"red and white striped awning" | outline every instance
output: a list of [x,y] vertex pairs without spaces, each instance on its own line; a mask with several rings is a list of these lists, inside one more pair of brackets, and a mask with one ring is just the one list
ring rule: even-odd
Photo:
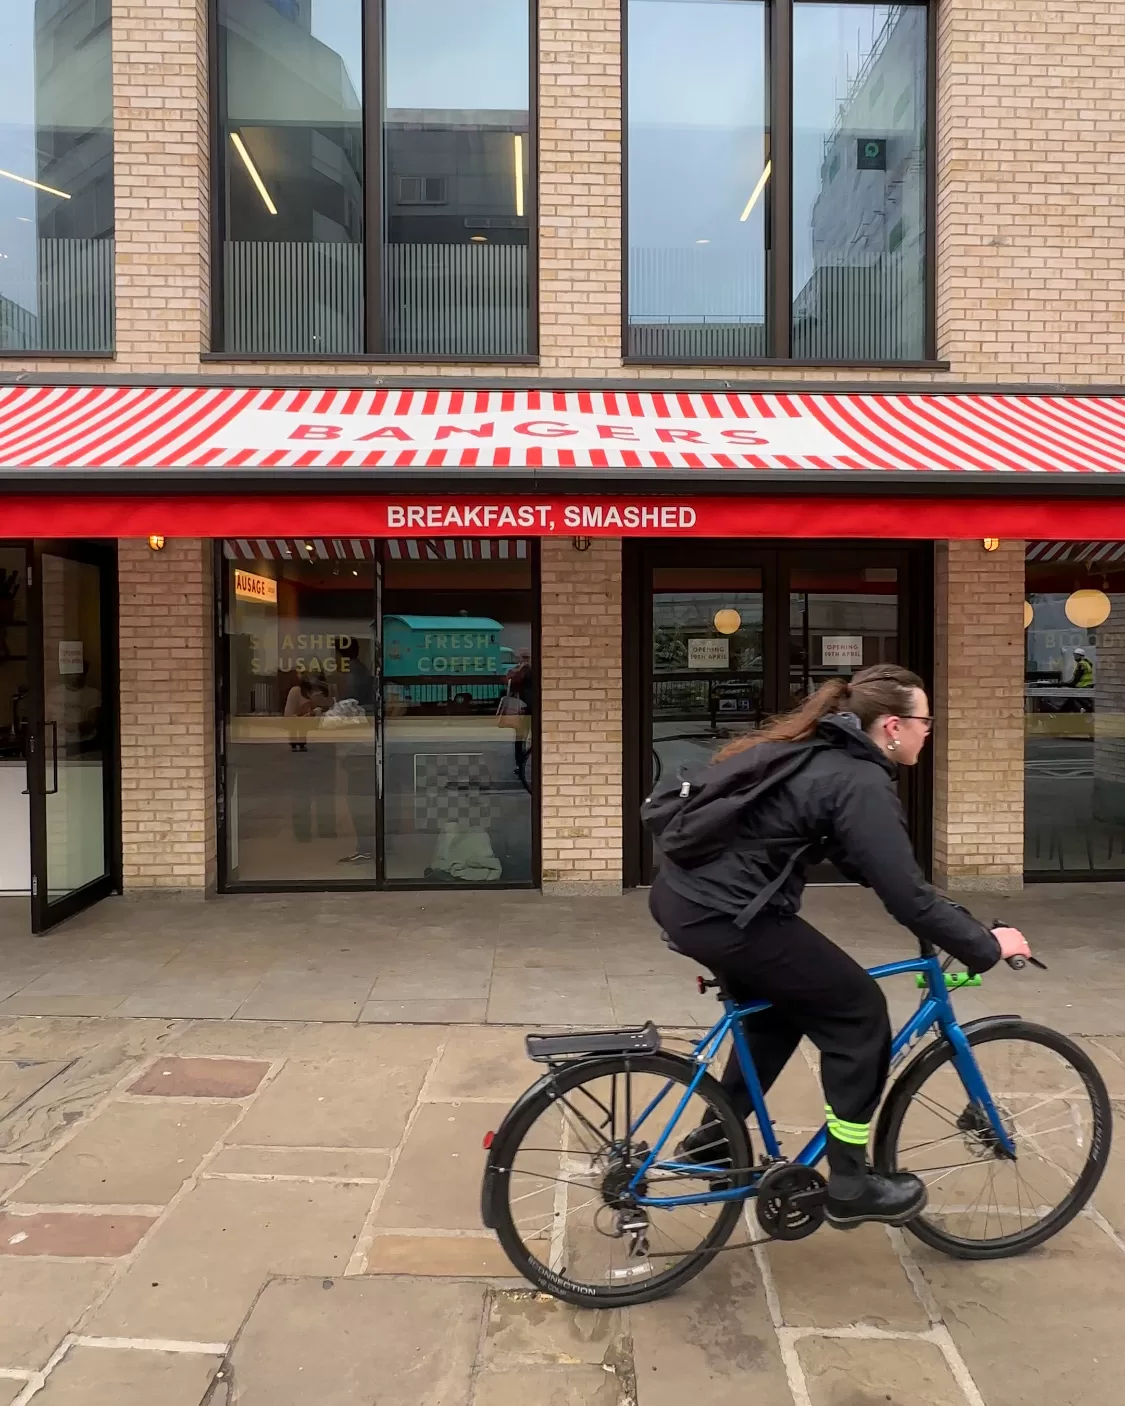
[[263,480],[294,474],[329,476],[333,470],[374,470],[380,475],[422,470],[533,471],[559,477],[577,472],[696,470],[751,478],[771,474],[1043,474],[1092,475],[1125,473],[1125,397],[970,393],[798,393],[297,389],[185,386],[14,386],[0,389],[0,478],[102,472],[149,477],[153,471],[262,471]]

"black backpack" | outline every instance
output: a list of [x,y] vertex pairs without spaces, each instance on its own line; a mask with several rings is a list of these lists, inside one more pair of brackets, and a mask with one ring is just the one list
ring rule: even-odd
[[[807,764],[813,755],[830,744],[815,738],[803,743],[787,744],[771,756],[764,766],[753,748],[663,782],[644,802],[641,809],[642,824],[653,838],[661,855],[680,869],[692,870],[719,858],[735,838],[741,817],[766,793],[784,784]],[[786,881],[800,858],[815,841],[810,840],[791,852],[782,870],[735,920],[742,927],[763,908]]]

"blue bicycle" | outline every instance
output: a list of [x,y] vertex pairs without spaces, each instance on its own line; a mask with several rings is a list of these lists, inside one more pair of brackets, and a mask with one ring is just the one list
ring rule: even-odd
[[[716,988],[725,1014],[686,1054],[665,1049],[655,1025],[599,1033],[529,1035],[527,1054],[548,1069],[518,1100],[486,1144],[489,1150],[482,1191],[482,1216],[519,1272],[538,1288],[569,1302],[592,1307],[620,1307],[660,1298],[693,1278],[726,1244],[751,1199],[764,1239],[796,1240],[813,1233],[822,1222],[826,1181],[817,1168],[827,1145],[823,1127],[788,1159],[767,1109],[740,1017],[766,1009],[766,1003],[738,1006],[716,983],[699,978],[700,990]],[[928,1206],[907,1228],[932,1247],[967,1260],[997,1258],[1028,1251],[1052,1237],[1083,1209],[1102,1175],[1111,1146],[1112,1110],[1105,1084],[1089,1055],[1069,1037],[1011,1014],[958,1023],[950,995],[955,989],[981,983],[925,949],[919,957],[871,968],[874,978],[913,977],[921,989],[920,1005],[893,1040],[893,1068],[907,1059],[880,1109],[872,1156],[878,1170],[914,1172],[928,1184]],[[730,1035],[751,1095],[762,1153],[755,1162],[746,1125],[707,1068]],[[679,1160],[676,1150],[686,1134],[704,1124],[715,1128],[713,1161]]]

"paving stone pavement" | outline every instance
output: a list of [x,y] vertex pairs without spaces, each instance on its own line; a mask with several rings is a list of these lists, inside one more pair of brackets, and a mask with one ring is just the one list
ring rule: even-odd
[[[527,1290],[478,1220],[481,1138],[533,1076],[518,1028],[481,1025],[376,1025],[19,1015],[0,1019],[0,1406],[368,1406],[728,1406],[734,1398],[762,1406],[1066,1406],[1118,1400],[1125,1366],[1119,1287],[1125,1280],[1125,1155],[1115,1155],[1092,1211],[1044,1249],[1019,1260],[967,1265],[932,1253],[899,1233],[869,1227],[844,1237],[824,1228],[807,1241],[725,1254],[675,1297],[624,1312],[583,1312]],[[798,1056],[779,1085],[772,1110],[784,1129],[808,1128],[822,1103],[809,1061]],[[1084,1040],[1125,1111],[1125,1038],[1110,1034]]]

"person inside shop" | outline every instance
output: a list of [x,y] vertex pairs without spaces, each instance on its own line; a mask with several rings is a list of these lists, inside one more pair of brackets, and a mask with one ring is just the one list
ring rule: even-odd
[[[850,879],[872,888],[892,915],[919,938],[955,956],[973,972],[983,972],[1003,958],[1031,955],[1026,939],[1013,927],[989,928],[939,894],[920,872],[897,793],[897,768],[917,764],[933,725],[923,680],[899,666],[883,664],[825,682],[798,710],[730,743],[694,778],[687,796],[679,778],[646,800],[642,814],[660,852],[660,867],[651,892],[650,909],[675,948],[714,972],[737,1002],[770,1001],[773,1006],[743,1022],[763,1088],[771,1087],[805,1035],[818,1047],[828,1116],[826,1220],[843,1229],[871,1221],[902,1226],[921,1212],[926,1202],[926,1186],[913,1174],[875,1174],[866,1160],[870,1121],[879,1103],[889,1068],[891,1032],[885,998],[875,980],[836,944],[799,916],[807,866],[827,858]],[[676,1155],[690,1161],[729,1166],[729,1150],[715,1122],[705,1122],[685,1138]],[[753,1107],[737,1059],[732,1054],[722,1081],[744,1118]]]
[[531,747],[531,731],[534,697],[534,675],[531,652],[525,648],[518,652],[515,665],[506,676],[504,698],[501,705],[501,715],[504,725],[512,728],[515,766],[515,774],[525,783],[525,770]]
[[[1074,668],[1069,686],[1076,689],[1093,690],[1095,681],[1094,667],[1084,648],[1078,646],[1073,650],[1074,658]],[[1093,712],[1093,696],[1083,699],[1073,700],[1078,711]]]
[[362,656],[359,640],[353,636],[337,649],[337,704],[350,702],[358,719],[354,737],[341,736],[339,753],[344,771],[349,812],[355,835],[355,851],[341,859],[340,863],[356,864],[373,861],[375,844],[375,758],[374,735],[375,689],[374,675]]
[[46,699],[46,721],[56,725],[58,733],[57,743],[65,754],[72,755],[97,748],[99,739],[102,699],[101,691],[89,681],[90,669],[88,661],[82,658],[80,670],[62,673],[59,679],[48,691]]
[[301,673],[287,695],[283,710],[284,717],[289,720],[290,747],[292,751],[307,751],[307,738],[311,719],[321,716],[327,710],[331,703],[327,682],[322,674],[316,675]]

